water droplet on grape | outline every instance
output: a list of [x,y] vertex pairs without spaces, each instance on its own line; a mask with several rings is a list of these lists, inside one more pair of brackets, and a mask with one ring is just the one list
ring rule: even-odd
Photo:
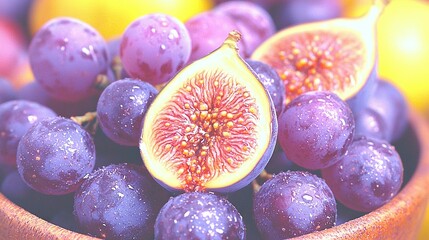
[[312,196],[308,194],[304,194],[303,196],[302,194],[302,198],[304,202],[309,203],[313,200],[313,197]]
[[95,61],[97,61],[97,57],[96,56],[94,47],[91,45],[87,46],[89,47],[83,47],[81,50],[81,54],[83,58]]
[[161,44],[159,49],[159,53],[162,54],[166,51],[166,45],[165,44]]
[[171,29],[168,36],[168,39],[173,40],[179,38],[179,34],[177,30],[175,29]]
[[186,211],[183,216],[186,217],[188,217],[190,215],[190,211]]

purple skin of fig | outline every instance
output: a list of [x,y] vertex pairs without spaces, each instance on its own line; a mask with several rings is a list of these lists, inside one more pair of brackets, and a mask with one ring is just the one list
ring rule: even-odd
[[375,89],[378,80],[377,77],[376,67],[374,67],[371,73],[368,77],[367,81],[360,91],[354,96],[347,100],[347,102],[355,116],[359,114],[367,105],[368,101],[375,91]]

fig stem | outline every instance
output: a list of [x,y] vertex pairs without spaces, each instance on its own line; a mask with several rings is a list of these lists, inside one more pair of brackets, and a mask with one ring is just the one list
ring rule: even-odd
[[391,0],[374,0],[372,5],[370,9],[366,15],[366,17],[370,23],[371,23],[375,24],[381,14],[386,6],[390,3]]
[[98,126],[97,113],[95,112],[88,112],[81,116],[74,116],[70,117],[70,119],[80,125],[88,131],[91,135],[95,135]]
[[234,49],[238,51],[238,44],[237,44],[241,39],[242,36],[240,32],[236,30],[232,30],[234,31],[229,32],[228,36],[224,42],[223,45],[225,45],[229,47],[230,48]]

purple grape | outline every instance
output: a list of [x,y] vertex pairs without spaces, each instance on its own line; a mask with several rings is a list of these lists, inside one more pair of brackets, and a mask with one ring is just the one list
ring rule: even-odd
[[110,139],[119,144],[127,146],[138,146],[144,117],[147,110],[158,92],[151,84],[135,79],[122,79],[114,82],[107,87],[102,93],[99,99],[97,107],[97,116],[100,126],[103,131]]
[[18,99],[30,101],[38,103],[45,106],[49,106],[49,104],[53,101],[54,101],[52,98],[44,88],[37,81],[33,81],[26,84],[17,91],[17,93]]
[[53,196],[45,195],[36,191],[28,186],[23,180],[17,170],[13,170],[5,178],[1,184],[1,191],[4,196],[17,205],[21,207],[27,211],[41,218],[46,220],[50,218],[58,211],[60,211],[72,205],[71,199],[71,195],[59,196]]
[[258,77],[258,78],[262,83],[269,93],[273,101],[276,112],[278,117],[281,112],[285,103],[286,96],[284,83],[279,76],[275,69],[268,65],[260,61],[248,59],[246,59],[247,64],[254,70]]
[[268,12],[262,7],[255,3],[243,1],[230,1],[217,5],[212,11],[218,11],[223,13],[231,17],[235,22],[239,30],[242,34],[242,41],[244,46],[245,52],[243,57],[250,57],[253,51],[264,41],[268,38],[275,33],[276,29],[273,20]]
[[285,154],[281,147],[282,146],[277,145],[276,146],[272,155],[268,163],[265,168],[265,169],[268,173],[275,174],[285,171],[290,170],[307,170],[297,165],[293,162],[288,159]]
[[246,240],[260,240],[260,235],[257,229],[253,216],[253,196],[254,192],[252,183],[244,187],[237,191],[231,193],[227,195],[227,200],[234,205],[240,214],[243,218],[243,221],[246,227]]
[[337,220],[335,225],[339,225],[362,216],[366,214],[358,211],[355,211],[345,206],[339,202],[337,200]]
[[112,59],[120,56],[120,47],[122,39],[122,37],[118,37],[107,41],[107,46],[109,51],[108,52],[110,57],[108,58]]
[[270,12],[278,29],[283,29],[283,28],[299,24],[312,22],[331,19],[336,18],[341,16],[341,10],[342,10],[340,1],[336,0],[281,0],[280,3],[276,4],[271,8]]
[[120,56],[120,47],[122,39],[123,38],[120,37],[112,39],[111,40],[107,42],[108,47],[111,61],[110,66],[110,68],[108,74],[112,74],[115,76],[108,78],[111,79],[118,80],[126,78],[130,78],[129,74],[127,73],[123,67],[122,62]]
[[217,239],[245,239],[245,226],[242,217],[235,207],[225,198],[212,193],[196,192],[187,192],[171,198],[161,209],[156,219],[155,226],[155,239]]
[[107,74],[108,66],[110,61],[106,42],[98,32],[91,26],[79,20],[73,18],[59,17],[50,20],[36,33],[31,42],[29,48],[29,57],[31,68],[36,79],[50,95],[56,99],[68,102],[75,102],[90,97],[98,92],[96,85],[98,76]]
[[13,100],[0,104],[0,163],[16,166],[16,162],[17,150],[19,142],[28,129],[36,123],[44,119],[56,117],[56,113],[44,106],[34,102],[23,100]]
[[123,33],[120,48],[120,56],[123,66],[128,74],[133,78],[137,78],[155,85],[166,83],[185,65],[188,60],[191,53],[191,40],[188,32],[184,24],[174,17],[166,14],[155,13],[145,15],[132,22]]
[[60,117],[56,117],[40,121],[33,125],[22,138],[18,145],[17,156],[17,164],[18,170],[25,182],[34,189],[42,193],[50,195],[62,195],[74,192],[80,185],[84,176],[93,170],[95,163],[95,147],[91,135],[79,125],[72,120]]
[[22,179],[17,170],[14,170],[9,173],[1,183],[1,192],[10,200],[19,206],[26,208],[28,207],[23,205],[27,203],[31,205],[34,201],[27,201],[32,198],[38,193],[28,186]]
[[5,17],[15,22],[21,24],[23,28],[24,27],[26,26],[27,22],[26,22],[29,15],[29,11],[31,7],[33,0],[24,0],[6,1],[2,1],[4,0],[0,1],[0,15],[1,17]]
[[6,164],[4,164],[0,163],[0,184],[6,176],[10,173],[16,170],[16,166],[17,165],[13,166]]
[[218,5],[219,5],[226,2],[241,1],[249,2],[254,3],[266,9],[268,9],[272,6],[276,4],[282,0],[214,0],[215,4]]
[[72,210],[66,209],[62,209],[59,211],[55,212],[49,221],[50,222],[62,228],[70,230],[74,232],[80,232],[80,228],[78,226]]
[[[207,55],[219,47],[224,42],[228,35],[232,30],[237,30],[238,28],[233,19],[227,15],[223,13],[216,11],[205,11],[194,16],[189,19],[184,23],[189,32],[191,40],[192,46],[192,50],[188,64]],[[242,40],[238,43],[239,47],[239,52],[242,56],[246,56],[246,50]]]
[[279,126],[278,140],[288,159],[302,167],[313,170],[327,167],[335,163],[346,151],[353,139],[355,126],[354,116],[349,106],[334,93],[327,91],[313,91],[304,93],[296,98],[286,105],[283,111],[278,118]]
[[400,189],[403,181],[403,167],[401,159],[394,147],[387,142],[382,140],[363,137],[355,139],[349,147],[347,153],[334,165],[322,170],[322,175],[332,190],[337,200],[349,208],[357,211],[368,212],[375,210],[389,201],[395,196]]
[[135,146],[126,146],[120,145],[114,142],[104,134],[104,132],[98,127],[94,137],[93,136],[96,149],[96,160],[95,169],[112,164],[131,163],[139,165],[144,164],[141,157],[139,148]]
[[355,138],[359,137],[363,135],[364,136],[386,140],[387,140],[388,134],[385,121],[381,115],[378,112],[368,107],[363,110],[355,115],[355,126],[356,124],[355,133]]
[[74,205],[74,213],[77,219],[79,225],[83,232],[93,236],[110,239],[153,239],[154,223],[157,215],[162,206],[167,202],[169,195],[154,181],[143,167],[131,164],[121,164],[117,165],[110,165],[104,168],[100,168],[89,175],[75,194]]
[[393,142],[397,140],[401,137],[405,130],[408,125],[408,105],[404,96],[402,92],[392,83],[386,80],[379,79],[376,84],[374,93],[369,98],[367,107],[372,109],[379,113],[383,119],[385,124],[387,135],[385,139],[389,142]]
[[253,206],[255,222],[261,234],[263,239],[284,239],[299,236],[332,227],[336,223],[337,213],[336,202],[333,193],[323,179],[308,172],[300,171],[287,171],[275,175],[261,186],[258,192],[255,193]]
[[79,116],[83,115],[88,112],[92,112],[96,110],[97,100],[98,102],[98,96],[92,96],[88,98],[74,102],[65,102],[54,99],[49,94],[38,82],[34,81],[27,84],[21,88],[18,92],[18,99],[33,101],[48,107],[54,111],[59,115],[63,117]]
[[0,104],[4,103],[4,102],[16,99],[17,97],[16,91],[13,88],[13,87],[10,82],[4,79],[0,78]]

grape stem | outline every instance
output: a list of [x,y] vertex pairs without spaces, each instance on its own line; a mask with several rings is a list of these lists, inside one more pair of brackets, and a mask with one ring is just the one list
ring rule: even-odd
[[71,120],[79,124],[80,125],[93,136],[94,136],[98,127],[98,123],[97,114],[96,112],[88,112],[81,116],[74,116],[70,117]]
[[107,75],[103,74],[99,74],[99,76],[98,74],[95,82],[94,85],[96,89],[102,90],[106,88],[110,83],[110,81],[108,79]]
[[258,176],[255,180],[252,181],[252,185],[253,193],[257,193],[263,184],[265,182],[273,177],[273,174],[268,173],[266,170],[263,170]]
[[115,56],[113,59],[112,64],[112,68],[114,72],[115,76],[115,77],[117,80],[121,79],[123,68],[122,62],[119,56]]

